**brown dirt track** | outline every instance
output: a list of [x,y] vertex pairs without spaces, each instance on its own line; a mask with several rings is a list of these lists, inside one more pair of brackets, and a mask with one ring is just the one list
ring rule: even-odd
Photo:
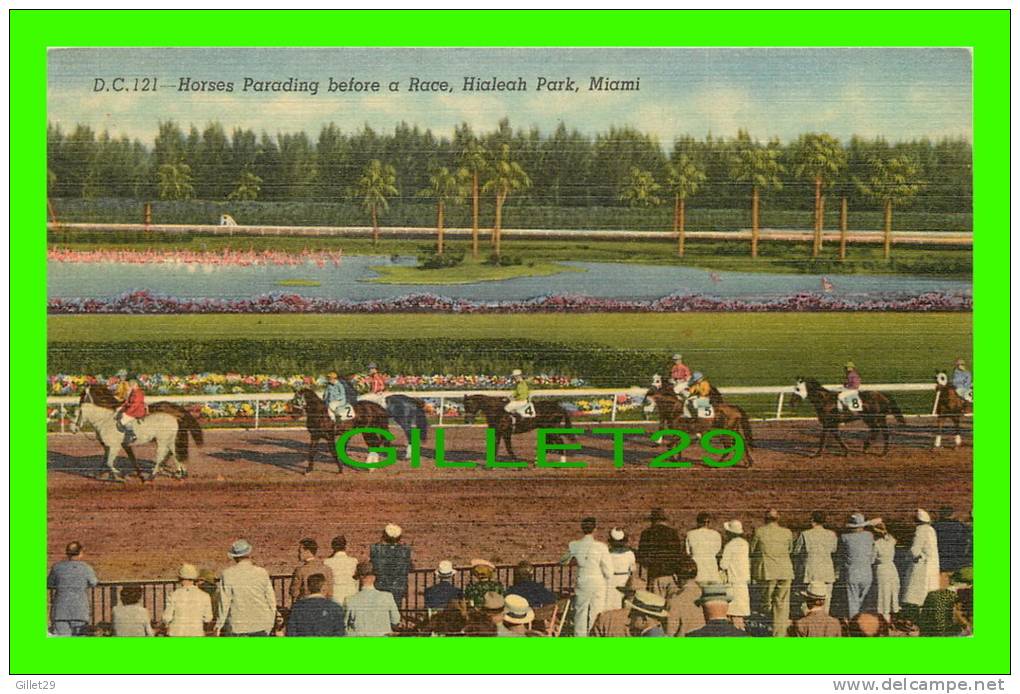
[[[951,505],[964,514],[972,507],[972,453],[969,430],[962,449],[931,452],[930,420],[911,419],[896,435],[887,457],[859,454],[864,428],[854,424],[845,437],[854,452],[850,457],[807,458],[817,442],[817,425],[812,422],[753,424],[757,447],[754,468],[713,469],[699,464],[688,469],[654,470],[646,466],[654,450],[636,438],[627,440],[627,467],[613,470],[610,437],[581,437],[586,449],[574,457],[591,462],[589,469],[436,470],[427,456],[419,470],[408,469],[405,461],[383,470],[337,474],[323,447],[315,473],[303,477],[308,435],[301,431],[206,431],[206,446],[193,452],[187,481],[162,478],[144,485],[132,477],[124,485],[94,479],[102,467],[100,447],[92,435],[50,435],[48,459],[48,549],[50,562],[58,560],[67,541],[81,539],[102,580],[169,578],[183,560],[216,569],[226,562],[225,550],[236,537],[245,536],[256,546],[256,561],[275,573],[289,572],[295,564],[297,540],[308,535],[325,547],[336,533],[346,533],[349,552],[363,557],[385,523],[398,522],[413,545],[416,566],[429,566],[446,557],[459,564],[479,555],[501,562],[556,560],[578,532],[578,521],[586,514],[599,517],[602,535],[616,524],[637,535],[651,506],[663,506],[677,527],[690,527],[699,510],[713,511],[717,524],[736,516],[752,527],[768,505],[778,506],[790,528],[801,528],[814,508],[826,510],[835,526],[853,510],[884,518],[901,542],[910,538],[909,516],[913,508]],[[481,460],[484,449],[482,429],[452,428],[446,430],[449,460]],[[514,439],[521,459],[533,459],[533,439],[524,434]],[[138,450],[142,459],[152,455],[151,445]],[[695,460],[701,453],[694,447],[685,457]],[[131,472],[123,458],[118,463],[124,473]]]

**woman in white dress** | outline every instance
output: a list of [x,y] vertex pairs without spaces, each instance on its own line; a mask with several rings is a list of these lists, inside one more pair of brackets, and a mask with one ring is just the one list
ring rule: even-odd
[[735,627],[742,629],[744,625],[744,618],[750,615],[750,601],[748,585],[750,581],[749,543],[743,538],[743,528],[740,520],[731,520],[723,524],[726,535],[726,543],[723,549],[719,565],[724,582],[729,584],[732,599],[727,613]]
[[939,589],[940,577],[940,568],[936,533],[930,522],[930,515],[924,509],[917,509],[915,516],[916,526],[915,535],[910,551],[913,561],[909,570],[902,598],[903,603],[922,607],[929,592]]
[[876,611],[888,620],[894,614],[899,612],[899,604],[900,582],[898,571],[894,563],[896,540],[888,531],[882,519],[878,518],[869,522],[875,535],[873,561],[874,565],[874,584],[876,595]]
[[614,527],[610,532],[609,540],[610,564],[612,571],[606,595],[606,611],[610,610],[621,609],[623,605],[624,593],[616,588],[621,588],[626,584],[631,575],[637,571],[637,566],[635,554],[628,544],[628,537],[622,528]]

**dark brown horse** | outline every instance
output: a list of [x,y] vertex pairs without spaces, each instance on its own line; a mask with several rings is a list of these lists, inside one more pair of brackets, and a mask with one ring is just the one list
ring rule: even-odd
[[646,395],[646,399],[654,403],[659,415],[661,429],[682,430],[697,439],[707,432],[716,429],[726,429],[740,434],[744,441],[744,458],[747,468],[753,464],[751,449],[754,443],[749,418],[745,411],[739,406],[723,402],[720,394],[713,386],[710,398],[714,412],[714,417],[691,417],[685,411],[685,401],[671,389],[650,389]]
[[936,417],[937,429],[933,448],[937,449],[941,448],[943,428],[945,423],[951,423],[954,427],[955,438],[954,439],[955,447],[959,447],[962,443],[961,428],[961,420],[972,408],[972,404],[958,394],[955,388],[951,385],[945,372],[937,372],[936,377],[936,399],[934,411]]
[[[176,454],[180,460],[185,461],[189,460],[189,436],[200,448],[204,443],[204,436],[199,421],[186,409],[173,403],[165,402],[153,402],[146,405],[149,414],[160,412],[169,414],[177,419],[179,427],[175,442]],[[116,410],[123,404],[109,389],[99,384],[85,386],[86,391],[91,397],[91,402],[96,405],[107,409]],[[142,477],[138,462],[130,445],[121,445],[133,466],[137,475]]]
[[[386,410],[373,402],[365,401],[357,401],[354,405],[355,417],[351,420],[334,422],[329,416],[326,404],[312,388],[305,388],[298,391],[290,403],[295,412],[304,413],[310,437],[308,452],[308,465],[304,474],[309,474],[313,469],[316,444],[321,440],[327,442],[338,468],[338,473],[342,473],[345,469],[339,458],[334,441],[343,433],[354,428],[374,428],[388,430],[389,416]],[[362,436],[367,446],[376,447],[385,445],[386,441],[380,435],[365,431]],[[378,462],[378,453],[369,453],[367,462],[372,463]]]
[[803,400],[808,400],[813,405],[822,430],[819,448],[811,457],[817,457],[824,452],[830,437],[834,438],[839,445],[843,455],[849,455],[849,450],[841,436],[839,428],[842,424],[859,419],[865,423],[869,430],[868,436],[863,446],[863,452],[867,452],[872,442],[877,435],[881,434],[883,438],[883,449],[880,455],[885,455],[889,447],[890,434],[887,422],[887,416],[893,416],[900,425],[906,424],[901,411],[893,398],[877,391],[861,391],[859,395],[862,407],[860,412],[838,409],[838,393],[826,389],[814,378],[798,378],[791,402],[795,407]]
[[[464,396],[464,418],[466,423],[471,424],[480,412],[486,419],[487,426],[497,433],[497,455],[501,441],[510,457],[516,458],[511,439],[512,435],[526,432],[541,428],[570,428],[572,424],[568,413],[559,403],[549,400],[534,400],[533,405],[536,413],[534,417],[515,417],[503,409],[509,402],[509,398],[473,394]],[[550,434],[546,439],[552,444],[562,444],[568,439],[575,442],[577,438],[571,435],[565,436]]]

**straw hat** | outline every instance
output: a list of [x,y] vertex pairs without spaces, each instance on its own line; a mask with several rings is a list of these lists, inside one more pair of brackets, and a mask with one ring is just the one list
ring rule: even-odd
[[188,563],[183,563],[179,569],[178,576],[180,579],[197,580],[199,577],[199,572],[196,566]]
[[931,521],[930,515],[924,509],[918,508],[915,514],[915,519],[922,523],[930,523]]
[[439,561],[438,567],[435,574],[440,577],[450,577],[455,574],[455,570],[451,561],[447,560]]
[[498,611],[503,610],[505,603],[504,597],[498,593],[493,591],[488,591],[483,595],[482,609],[488,611]]
[[801,592],[801,596],[809,600],[824,600],[828,598],[827,584],[825,582],[813,581],[808,584],[807,589]]
[[742,526],[742,522],[738,519],[733,520],[724,522],[723,525],[724,530],[735,535],[742,535],[744,531]]
[[398,525],[390,523],[385,526],[384,531],[385,536],[391,539],[397,539],[401,537],[402,533],[402,528]]
[[504,597],[504,608],[503,621],[512,624],[526,624],[531,623],[534,619],[534,611],[530,606],[526,598],[518,595],[512,594]]
[[732,597],[728,584],[718,583],[707,583],[701,586],[702,590],[702,594],[694,603],[700,606],[710,602],[732,602]]
[[630,599],[625,601],[624,604],[628,609],[658,618],[665,618],[667,614],[665,598],[645,590],[638,590]]

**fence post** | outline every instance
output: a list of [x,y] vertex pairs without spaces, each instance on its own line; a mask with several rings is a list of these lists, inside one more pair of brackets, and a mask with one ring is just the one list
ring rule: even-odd
[[781,391],[778,398],[775,419],[781,419],[782,412],[784,400],[785,392]]
[[61,402],[59,407],[60,427],[60,432],[63,433],[65,432],[65,405]]
[[261,400],[256,398],[255,403],[254,425],[254,429],[258,430],[260,421],[260,406]]
[[616,422],[617,414],[617,395],[615,392],[612,396],[613,400],[612,401],[611,417],[610,422]]
[[438,427],[443,425],[445,406],[445,398],[440,396],[439,401],[439,408]]

